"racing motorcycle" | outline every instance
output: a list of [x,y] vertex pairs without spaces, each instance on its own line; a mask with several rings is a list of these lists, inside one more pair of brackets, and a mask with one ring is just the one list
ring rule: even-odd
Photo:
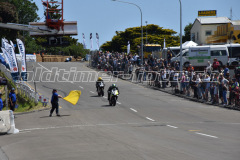
[[109,103],[110,106],[115,106],[118,98],[119,93],[117,89],[115,88],[113,89],[112,90],[110,94]]
[[98,92],[98,96],[104,96],[104,86],[103,82],[100,82],[98,85],[98,90],[97,88]]

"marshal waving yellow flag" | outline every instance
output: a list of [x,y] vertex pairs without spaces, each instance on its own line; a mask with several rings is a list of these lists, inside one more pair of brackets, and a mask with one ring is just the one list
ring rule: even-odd
[[74,90],[70,91],[70,92],[68,96],[63,98],[65,100],[74,105],[76,105],[76,104],[78,101],[80,97],[81,93],[81,91],[77,90]]

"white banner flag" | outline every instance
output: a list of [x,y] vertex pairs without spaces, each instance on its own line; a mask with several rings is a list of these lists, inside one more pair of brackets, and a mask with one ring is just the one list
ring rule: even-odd
[[128,41],[127,50],[128,55],[130,52],[130,41]]
[[21,56],[21,72],[26,72],[26,63],[25,48],[23,42],[19,39],[17,39],[17,41],[19,52]]
[[96,40],[97,46],[97,50],[99,50],[99,36],[97,32],[96,35]]
[[18,72],[18,67],[16,59],[16,56],[13,48],[9,43],[5,43],[7,52],[11,55],[10,56],[12,63],[12,68],[11,72],[14,73]]
[[85,37],[84,33],[82,33],[83,39],[83,46],[85,50],[86,48],[86,44]]
[[166,42],[164,37],[164,47],[162,48],[166,48]]
[[[15,50],[15,47],[12,41],[10,39],[10,43],[14,50]],[[20,52],[20,54],[21,54],[21,53]]]
[[91,45],[90,46],[90,50],[94,49],[93,48],[93,42],[92,37],[92,33],[90,33],[90,41]]
[[[12,58],[9,52],[9,46],[11,45],[8,44],[8,40],[4,38],[2,38],[2,48],[3,48],[7,51],[5,52],[7,57],[9,57],[9,66],[13,67],[11,66],[13,66],[12,62]],[[10,69],[11,69],[11,68],[10,67]]]
[[12,66],[11,59],[5,48],[1,48],[1,49],[3,53],[4,58],[6,62],[9,66],[10,70],[12,70]]

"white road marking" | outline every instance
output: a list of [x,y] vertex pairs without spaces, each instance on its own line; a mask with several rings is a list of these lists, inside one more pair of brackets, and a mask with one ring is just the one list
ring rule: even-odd
[[206,134],[201,133],[199,132],[195,132],[196,134],[205,136],[213,138],[218,138],[218,137]]
[[48,69],[42,65],[38,63],[38,65],[39,65],[43,68],[50,72],[52,71]]
[[33,128],[23,129],[19,131],[22,132],[28,132],[38,130],[43,130],[54,129],[69,128],[85,127],[90,127],[105,126],[111,126],[126,125],[139,125],[148,124],[152,124],[156,122],[147,122],[145,123],[125,123],[109,124],[82,124],[78,125],[62,126],[49,127],[43,128]]
[[21,131],[18,133],[28,133],[32,131],[30,131]]
[[103,96],[103,98],[107,99],[107,97]]
[[85,89],[81,86],[78,86],[82,89]]
[[119,102],[117,102],[117,104],[122,104]]
[[90,92],[94,94],[96,92],[91,91]]
[[147,119],[154,122],[155,120],[152,119],[148,117],[145,118]]
[[138,111],[132,108],[130,108],[132,111],[136,112]]
[[177,128],[179,127],[168,125],[166,126],[173,128]]

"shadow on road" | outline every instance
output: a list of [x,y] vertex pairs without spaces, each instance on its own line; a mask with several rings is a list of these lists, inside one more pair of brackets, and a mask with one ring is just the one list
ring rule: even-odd
[[97,95],[92,95],[94,96],[90,96],[93,97],[100,97]]
[[41,118],[46,118],[59,117],[72,116],[70,115],[63,115],[59,116],[51,116],[53,117],[46,116],[38,117]]
[[103,107],[113,107],[115,106],[105,105],[100,106]]

